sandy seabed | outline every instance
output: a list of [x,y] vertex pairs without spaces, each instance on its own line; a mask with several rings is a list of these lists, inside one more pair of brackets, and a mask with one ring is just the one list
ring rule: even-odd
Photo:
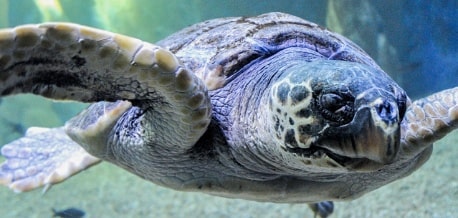
[[[306,204],[278,204],[253,202],[244,200],[220,198],[200,193],[193,193],[179,192],[161,187],[141,179],[121,169],[107,163],[103,163],[83,172],[63,183],[52,187],[46,194],[42,195],[40,190],[18,194],[0,186],[0,217],[52,217],[51,208],[62,209],[72,207],[83,209],[86,213],[86,218],[145,217],[226,217],[253,218],[260,217],[267,218],[287,217],[296,218],[314,217]],[[458,146],[458,130],[435,144],[434,152],[430,160],[422,167],[411,175],[401,180],[394,182],[353,201],[336,203],[333,217],[413,217],[417,218],[436,217],[458,217]]]

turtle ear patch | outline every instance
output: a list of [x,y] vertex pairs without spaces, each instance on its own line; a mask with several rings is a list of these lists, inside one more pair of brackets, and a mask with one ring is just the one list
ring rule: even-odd
[[305,105],[301,103],[308,98],[311,98],[311,92],[309,88],[303,84],[291,84],[288,82],[281,82],[278,86],[273,88],[273,95],[274,99],[276,97],[278,101],[282,105],[289,105],[293,106],[298,105],[302,107],[307,106],[308,106],[309,102]]
[[[317,121],[313,116],[312,109],[310,108],[313,97],[309,81],[304,81],[300,83],[293,83],[287,77],[285,79],[273,85],[269,102],[269,107],[272,114],[272,129],[279,140],[281,145],[285,145],[288,148],[307,148],[313,140],[313,136],[317,133],[309,134],[304,134],[303,130],[305,126],[313,125]],[[311,129],[318,129],[316,128],[308,128]]]
[[283,83],[280,84],[277,89],[276,96],[277,97],[279,102],[283,105],[286,105],[287,103],[289,93],[291,89],[288,83],[283,82]]
[[293,105],[295,105],[301,102],[308,97],[311,93],[305,86],[299,85],[298,86],[294,86],[291,90],[290,95],[292,102]]

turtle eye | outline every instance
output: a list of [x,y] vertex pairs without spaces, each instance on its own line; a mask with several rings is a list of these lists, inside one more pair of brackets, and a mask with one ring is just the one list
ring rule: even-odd
[[336,123],[340,125],[350,122],[352,120],[354,112],[353,107],[353,99],[349,96],[345,96],[333,93],[327,93],[321,95],[318,101],[319,109],[323,117],[328,120]]
[[321,96],[320,101],[320,102],[323,107],[323,108],[327,109],[332,112],[338,111],[340,109],[344,106],[345,106],[345,102],[344,102],[342,97],[338,95],[333,93],[328,93],[330,94],[325,94]]

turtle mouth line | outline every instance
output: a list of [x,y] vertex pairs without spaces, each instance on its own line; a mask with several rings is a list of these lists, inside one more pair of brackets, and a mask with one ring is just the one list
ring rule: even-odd
[[[316,159],[323,158],[325,154],[327,156],[342,166],[344,166],[353,160],[356,160],[352,157],[348,157],[337,154],[325,148],[319,146],[313,145],[312,145],[308,148],[298,148],[300,147],[292,148],[287,148],[288,151],[299,155],[306,158]],[[356,158],[356,159],[360,159],[361,158]]]
[[344,165],[352,160],[354,160],[354,158],[344,156],[334,153],[331,151],[327,149],[323,148],[319,148],[317,149],[321,151],[325,154],[330,158],[338,163],[343,166],[346,166]]
[[324,159],[328,158],[335,162],[336,164],[332,164],[328,160],[327,163],[335,167],[336,167],[337,163],[339,167],[361,171],[372,170],[380,168],[381,164],[372,160],[365,158],[360,158],[344,156],[333,152],[325,148],[315,145],[311,145],[310,147],[305,149],[303,148],[288,148],[288,150],[301,156],[305,158],[314,159]]
[[361,157],[350,157],[337,154],[325,148],[320,147],[316,146],[311,146],[316,148],[314,148],[316,154],[322,154],[320,158],[325,158],[324,155],[331,159],[340,165],[340,166],[350,170],[354,170],[363,172],[377,170],[381,168],[384,164],[367,158]]

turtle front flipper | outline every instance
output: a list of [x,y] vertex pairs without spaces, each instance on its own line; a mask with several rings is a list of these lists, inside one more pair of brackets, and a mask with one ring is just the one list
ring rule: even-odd
[[[141,135],[142,140],[151,144],[171,144],[175,150],[187,150],[196,142],[205,131],[210,121],[211,106],[205,85],[194,74],[184,67],[172,53],[161,47],[133,38],[79,25],[66,23],[44,23],[46,24],[20,26],[13,29],[0,30],[0,96],[22,93],[31,93],[54,99],[71,100],[87,102],[126,100],[132,103],[133,107],[126,109],[125,113],[131,113],[133,116],[123,116],[122,121],[127,126],[135,120],[143,118],[139,125],[149,125],[145,128],[139,128],[135,136]],[[99,120],[95,115],[103,109],[96,108],[100,111],[87,112],[92,118],[78,117],[85,121],[74,121],[79,127],[71,126],[70,134],[73,139],[78,138],[85,128],[96,125]],[[130,135],[122,135],[118,134],[121,146],[128,143]],[[100,125],[107,128],[113,127],[117,120],[111,120],[113,125]],[[116,135],[112,132],[99,130],[98,132]],[[86,148],[96,145],[81,145]],[[74,131],[80,127],[82,131]],[[103,150],[106,148],[97,148],[96,150]],[[97,156],[105,154],[92,154]]]
[[91,166],[100,162],[100,159],[94,157],[88,153],[81,147],[67,136],[62,127],[49,129],[45,128],[29,128],[25,136],[2,147],[1,151],[7,160],[0,165],[0,184],[5,185],[18,192],[27,191],[43,186],[47,186],[61,182],[71,176]]
[[458,87],[456,87],[451,89],[445,90],[413,102],[408,108],[401,124],[401,141],[404,154],[409,157],[414,156],[424,150],[428,146],[445,136],[448,133],[454,130],[458,127]]

